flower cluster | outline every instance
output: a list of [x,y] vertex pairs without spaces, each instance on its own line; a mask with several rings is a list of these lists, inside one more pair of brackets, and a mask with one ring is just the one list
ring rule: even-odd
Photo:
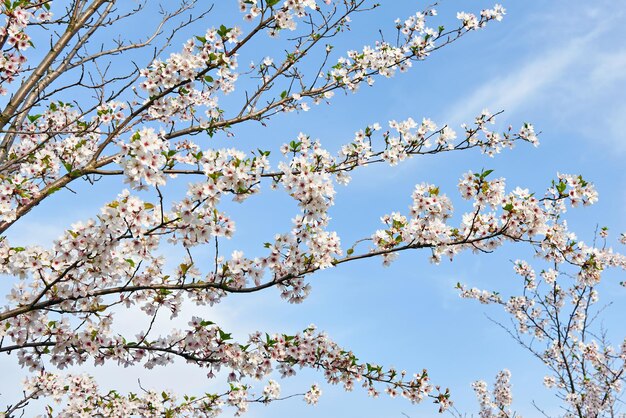
[[486,21],[494,19],[498,21],[501,21],[506,13],[506,11],[501,5],[497,4],[491,9],[485,9],[481,11],[480,16],[480,20],[476,15],[472,13],[462,12],[457,12],[457,19],[461,20],[465,29],[469,30],[473,30],[484,27]]
[[436,29],[426,26],[426,18],[437,14],[435,9],[429,9],[424,12],[419,12],[402,21],[401,19],[396,19],[396,27],[398,31],[398,37],[402,36],[402,41],[397,45],[382,41],[376,43],[373,47],[367,45],[360,51],[348,51],[347,56],[340,58],[330,71],[326,75],[327,81],[333,81],[354,92],[364,80],[368,85],[372,85],[375,81],[372,75],[376,74],[391,78],[397,70],[406,71],[412,66],[412,61],[425,59],[430,53],[441,45],[439,41],[446,43],[451,42],[451,34],[458,38],[463,32],[485,26],[491,20],[501,21],[505,11],[500,5],[496,5],[494,9],[487,9],[482,11],[480,19],[471,14],[461,12],[456,16],[463,22],[460,29],[447,32],[443,26]]
[[[52,102],[42,114],[28,115],[22,127],[22,131],[7,157],[3,172],[0,176],[1,191],[0,204],[0,219],[8,223],[15,220],[20,206],[24,206],[41,197],[45,188],[63,175],[78,176],[78,170],[88,163],[96,151],[100,137],[100,130],[96,123],[90,127],[81,117],[80,111],[69,103]],[[62,137],[55,137],[57,132],[66,134]],[[48,189],[47,193],[53,193],[57,189]]]
[[[48,397],[56,404],[62,404],[62,408],[54,415],[60,418],[71,417],[90,417],[99,415],[104,416],[127,417],[139,415],[146,417],[161,417],[170,407],[174,400],[168,392],[157,393],[153,390],[141,395],[131,394],[127,396],[121,395],[114,391],[105,394],[101,393],[97,384],[94,379],[86,375],[62,375],[46,372],[26,379],[24,386],[25,392],[31,394],[33,398]],[[181,412],[192,408],[181,408]],[[53,411],[52,404],[49,411]]]
[[120,121],[124,119],[125,116],[124,111],[127,107],[126,103],[115,101],[109,101],[98,106],[96,115],[93,118],[94,121],[100,121],[103,125],[113,124]]
[[158,134],[151,128],[145,128],[133,134],[129,142],[118,142],[122,155],[128,157],[124,160],[120,162],[124,170],[127,182],[134,188],[140,190],[146,188],[145,185],[155,186],[164,185],[166,181],[162,170],[165,165],[169,143],[162,136]]
[[580,205],[578,204],[589,205],[594,204],[598,199],[598,194],[592,183],[585,181],[582,176],[578,175],[579,176],[558,173],[557,176],[557,181],[553,181],[553,186],[550,190],[551,196],[554,200],[554,210],[564,211],[563,200],[558,198],[566,197],[573,207]]
[[[452,259],[462,248],[492,250],[502,244],[503,240],[536,240],[545,235],[539,247],[546,258],[562,258],[562,253],[571,241],[566,226],[558,221],[558,216],[566,207],[559,202],[568,196],[552,197],[552,188],[548,190],[546,197],[540,201],[525,189],[517,188],[507,195],[503,178],[489,179],[492,169],[478,173],[468,172],[459,180],[458,187],[463,198],[473,200],[474,211],[463,213],[461,225],[454,227],[446,222],[452,215],[452,206],[449,200],[435,185],[427,184],[418,185],[413,195],[414,202],[410,209],[411,219],[396,213],[381,218],[388,228],[378,230],[372,237],[376,251],[382,252],[386,263],[393,259],[394,253],[403,249],[428,247],[432,249],[434,262],[438,262],[443,254]],[[572,263],[589,266],[581,271],[581,280],[595,280],[605,266],[623,264],[620,256],[607,252],[601,252],[577,245],[583,250],[568,258]],[[477,298],[484,302],[490,301],[491,295],[476,291],[470,291],[464,296]],[[534,282],[530,275],[526,280],[529,288]],[[593,194],[593,189],[587,185],[586,193]],[[555,206],[561,207],[561,212],[553,213]]]
[[[241,33],[241,29],[235,28],[208,29],[204,36],[188,40],[181,53],[174,53],[165,61],[155,60],[149,68],[142,70],[141,75],[147,79],[140,83],[140,87],[148,93],[149,97],[145,101],[149,106],[149,117],[165,122],[172,120],[191,120],[197,106],[205,106],[207,118],[214,119],[219,117],[218,100],[216,93],[220,91],[227,94],[234,90],[238,74],[234,71],[237,67],[236,55],[227,53],[225,49],[225,43],[236,43]],[[167,95],[174,91],[176,95]]]
[[0,26],[0,44],[9,46],[0,55],[0,80],[3,84],[0,87],[0,95],[5,96],[8,91],[4,85],[13,82],[21,72],[23,64],[28,60],[23,53],[33,45],[32,40],[25,30],[33,20],[44,22],[49,20],[52,16],[49,10],[50,6],[47,2],[31,1],[24,2],[6,2],[2,5],[2,9],[1,13],[5,16],[4,25]]
[[[324,334],[316,332],[313,326],[296,335],[253,333],[245,345],[233,342],[231,336],[209,321],[194,317],[190,322],[191,329],[185,331],[175,330],[166,337],[150,340],[144,334],[135,342],[127,341],[120,336],[111,336],[108,329],[86,329],[79,339],[60,340],[52,349],[52,358],[65,356],[69,350],[83,359],[94,357],[97,365],[109,361],[115,361],[126,366],[142,362],[149,368],[171,363],[176,355],[202,367],[208,367],[210,376],[224,367],[229,369],[230,388],[224,396],[208,395],[203,399],[185,397],[185,402],[177,402],[174,394],[166,392],[155,399],[156,394],[150,391],[140,397],[133,394],[125,396],[113,392],[103,395],[99,394],[97,384],[90,377],[83,375],[60,376],[44,372],[26,381],[25,392],[33,393],[33,397],[47,396],[58,402],[69,396],[61,416],[70,416],[80,410],[79,416],[108,410],[114,416],[160,416],[168,410],[180,414],[187,412],[213,412],[210,416],[217,415],[220,406],[225,404],[235,407],[238,415],[246,412],[249,403],[257,401],[270,402],[280,397],[280,387],[276,381],[269,380],[259,399],[252,396],[249,384],[243,382],[247,379],[263,379],[276,369],[283,378],[296,374],[296,368],[322,369],[328,382],[342,385],[349,391],[359,382],[371,396],[378,396],[377,385],[383,385],[391,397],[400,394],[416,404],[437,391],[430,383],[426,371],[409,378],[405,371],[387,370],[374,364],[360,364],[352,353],[339,347]],[[309,404],[316,404],[322,392],[318,385],[313,385],[302,397]],[[56,333],[56,339],[62,338],[62,334]]]
[[276,36],[277,32],[282,29],[286,29],[292,31],[296,29],[297,25],[295,18],[304,18],[307,14],[307,9],[315,11],[318,7],[315,0],[287,0],[283,2],[281,9],[280,7],[275,11],[273,16],[275,20],[276,25],[270,32],[270,36]]
[[[566,240],[553,242],[553,246],[558,247],[562,257],[556,261],[547,260],[553,267],[542,270],[538,276],[528,262],[521,260],[514,261],[514,270],[523,280],[523,293],[505,300],[498,293],[470,289],[458,284],[462,297],[476,299],[483,303],[499,304],[513,317],[516,324],[514,332],[520,342],[545,363],[554,374],[544,377],[544,383],[547,388],[556,390],[561,398],[566,400],[568,416],[603,416],[610,413],[623,386],[626,369],[626,343],[617,350],[608,344],[602,336],[596,337],[591,327],[595,304],[598,300],[598,293],[595,288],[602,270],[610,266],[626,269],[626,259],[608,249],[599,250],[585,245],[572,245],[573,236]],[[480,382],[475,384],[475,390],[481,402],[481,416],[502,416],[493,413],[486,386]],[[510,399],[508,387],[504,383],[501,397]],[[574,275],[571,269],[578,269],[578,274]]]
[[[499,372],[496,377],[496,381],[494,387],[493,394],[490,393],[486,382],[482,381],[477,381],[471,384],[475,393],[480,405],[479,417],[483,418],[508,418],[513,416],[509,408],[512,402],[510,382],[511,373],[506,369]],[[518,417],[520,415],[513,415]]]

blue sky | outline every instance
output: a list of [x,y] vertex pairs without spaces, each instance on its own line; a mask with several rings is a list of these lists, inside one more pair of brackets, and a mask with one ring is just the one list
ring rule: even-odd
[[[519,185],[541,193],[558,172],[581,174],[597,186],[601,198],[596,206],[569,211],[570,228],[589,241],[597,224],[610,227],[613,237],[626,230],[626,170],[626,135],[623,130],[626,117],[626,53],[625,1],[548,1],[502,1],[508,12],[503,21],[468,36],[390,80],[380,80],[371,88],[362,88],[357,95],[337,96],[330,106],[314,107],[309,113],[280,115],[264,127],[249,125],[238,127],[232,146],[275,148],[304,131],[333,151],[352,138],[353,132],[368,124],[396,119],[429,117],[457,128],[485,108],[506,111],[499,119],[503,126],[532,122],[541,133],[539,149],[523,144],[492,159],[473,151],[412,159],[397,167],[377,166],[356,172],[349,187],[339,187],[331,222],[345,243],[370,235],[379,225],[379,217],[394,210],[406,212],[415,183],[434,182],[462,208],[455,184],[466,170],[495,169],[494,175],[506,177],[509,189]],[[506,293],[519,289],[509,260],[533,257],[526,248],[509,245],[489,255],[462,254],[454,263],[429,264],[427,252],[404,253],[391,267],[383,268],[380,260],[366,260],[322,272],[312,277],[313,294],[301,305],[288,305],[274,289],[254,295],[230,296],[215,308],[190,308],[176,321],[160,318],[163,329],[186,323],[190,315],[204,315],[242,339],[253,330],[295,332],[314,322],[340,344],[354,351],[360,359],[417,372],[427,368],[434,383],[450,387],[458,410],[470,413],[477,409],[469,383],[480,378],[491,383],[498,370],[511,369],[515,407],[524,417],[538,416],[530,401],[556,412],[554,398],[541,385],[545,372],[540,364],[487,318],[503,319],[498,310],[460,299],[453,287],[457,281]],[[323,385],[324,394],[316,407],[307,407],[302,401],[293,399],[266,407],[252,406],[249,418],[284,416],[401,417],[403,412],[412,418],[437,416],[435,408],[426,402],[415,407],[402,399],[369,399],[359,387],[347,394],[340,388]],[[32,212],[9,233],[15,243],[49,243],[72,222],[93,216],[101,205],[115,197],[121,186],[114,179],[98,185],[98,194],[86,185],[77,186],[78,197],[64,191]],[[237,223],[237,234],[227,248],[243,248],[248,255],[260,251],[260,245],[275,233],[287,230],[297,208],[283,192],[267,192],[243,204],[224,204]],[[100,378],[103,386],[137,390],[136,379],[140,375],[143,386],[201,392],[223,386],[221,381],[207,381],[203,372],[185,365],[151,371],[86,368]],[[391,28],[394,18],[407,16],[427,3],[404,0],[387,0],[375,13],[356,15],[351,30],[335,42],[337,50],[359,48],[376,38],[377,28]],[[619,272],[610,272],[599,289],[602,302],[615,302],[606,312],[604,322],[611,335],[624,338],[626,326],[623,320],[626,298]],[[492,3],[465,0],[444,2],[438,9],[441,21],[451,22],[458,10],[476,11]],[[14,380],[23,374],[8,357],[1,357],[0,368],[11,377],[0,380],[0,403],[15,391]],[[283,394],[302,391],[310,381],[323,382],[323,375],[305,371],[298,378],[282,381]],[[219,25],[224,20],[240,22],[232,7],[220,4],[208,25]],[[128,331],[144,317],[139,315],[122,326]],[[183,190],[172,186],[173,194]]]

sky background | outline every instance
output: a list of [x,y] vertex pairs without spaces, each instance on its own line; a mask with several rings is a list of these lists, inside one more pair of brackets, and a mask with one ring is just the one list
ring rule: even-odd
[[[609,227],[614,238],[625,230],[626,162],[626,43],[626,1],[502,1],[508,13],[504,20],[465,37],[391,80],[380,80],[371,88],[362,88],[357,95],[338,95],[329,106],[314,107],[309,113],[279,115],[264,127],[253,125],[237,126],[231,147],[275,149],[304,131],[333,151],[352,138],[355,131],[375,122],[427,117],[457,129],[484,109],[505,110],[498,127],[532,122],[541,133],[539,149],[524,143],[491,159],[473,151],[415,158],[394,167],[379,165],[356,171],[349,187],[338,186],[331,227],[338,231],[346,248],[353,241],[370,235],[380,226],[379,217],[394,210],[406,213],[415,183],[434,182],[453,200],[458,211],[470,210],[459,200],[455,185],[464,171],[494,168],[493,176],[506,177],[509,191],[518,185],[542,194],[558,172],[580,174],[595,184],[601,197],[596,205],[567,212],[571,229],[588,242],[597,225]],[[320,272],[310,278],[314,291],[300,306],[283,302],[275,289],[251,295],[231,295],[214,308],[187,308],[177,320],[158,319],[163,330],[184,325],[193,314],[211,319],[243,341],[251,331],[297,332],[313,322],[341,345],[354,351],[361,360],[418,372],[427,367],[433,383],[450,387],[457,409],[469,414],[478,409],[470,384],[481,378],[491,385],[497,372],[505,367],[512,371],[514,408],[527,418],[539,415],[530,402],[534,402],[557,415],[558,411],[553,394],[543,388],[544,367],[488,318],[507,320],[497,309],[460,299],[453,286],[458,282],[507,294],[521,289],[513,274],[511,259],[532,257],[527,248],[509,244],[491,254],[462,254],[453,263],[429,264],[427,252],[404,253],[391,267],[383,267],[380,259],[369,259]],[[370,398],[358,386],[352,394],[324,384],[319,406],[308,407],[299,399],[251,407],[248,417],[260,418],[280,416],[366,418],[439,416],[429,401],[413,406],[404,399]],[[87,184],[76,186],[77,195],[60,191],[17,224],[8,235],[16,246],[31,243],[48,244],[73,222],[95,216],[99,207],[116,197],[122,186],[114,178],[97,184],[97,193]],[[287,231],[297,208],[285,192],[265,192],[242,205],[226,202],[223,206],[238,223],[235,238],[224,246],[226,253],[241,247],[248,255],[261,254],[262,243],[278,232]],[[137,391],[137,376],[144,386],[192,393],[223,389],[223,380],[207,380],[204,371],[182,364],[153,370],[81,367],[99,377],[102,387]],[[376,12],[355,15],[351,30],[333,42],[338,50],[358,49],[377,38],[377,29],[391,29],[395,17],[405,18],[428,3],[405,0],[386,0]],[[601,301],[612,304],[605,312],[603,322],[616,343],[626,334],[625,314],[626,292],[618,284],[624,273],[609,271],[600,287]],[[15,383],[23,374],[11,357],[0,357],[0,405],[10,401],[19,390]],[[453,22],[457,10],[476,11],[493,4],[486,1],[443,1],[435,25]],[[298,377],[280,382],[285,394],[304,391],[311,382],[324,382],[320,372],[303,371]],[[219,26],[223,21],[242,24],[233,4],[220,4],[201,26]],[[141,314],[127,313],[119,331],[136,332],[147,319]],[[196,137],[205,146],[224,146],[227,140]],[[281,52],[265,41],[260,45],[261,57]],[[169,190],[176,197],[183,195],[183,187],[173,184]],[[129,37],[142,28],[127,27]],[[2,290],[9,287],[11,279],[3,279]],[[187,31],[178,43],[195,33]]]

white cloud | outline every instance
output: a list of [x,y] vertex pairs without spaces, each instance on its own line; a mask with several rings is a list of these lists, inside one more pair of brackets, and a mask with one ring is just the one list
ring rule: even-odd
[[565,48],[554,48],[544,51],[538,52],[535,59],[524,65],[519,69],[504,76],[491,80],[479,87],[467,98],[460,99],[452,108],[444,119],[450,124],[454,126],[473,119],[484,107],[493,111],[506,110],[508,115],[542,96],[551,84],[562,78],[568,68],[583,57],[595,33],[572,40]]
[[[572,17],[577,21],[573,29],[570,21],[551,26],[543,33],[532,35],[537,46],[532,52],[533,59],[521,64],[515,58],[503,70],[510,70],[501,76],[483,83],[467,96],[458,99],[448,112],[444,120],[453,126],[472,119],[483,107],[493,111],[506,110],[508,119],[513,114],[523,112],[525,117],[544,117],[560,125],[562,129],[572,129],[589,141],[599,141],[616,153],[626,152],[626,136],[622,125],[626,112],[626,105],[622,93],[626,88],[626,51],[618,40],[625,34],[620,18],[623,13],[608,15],[597,8],[589,8]],[[553,16],[551,21],[558,22]]]
[[615,83],[625,81],[626,79],[626,48],[615,53],[606,53],[602,54],[598,57],[597,62],[590,75],[590,81],[596,85],[606,88],[609,87]]

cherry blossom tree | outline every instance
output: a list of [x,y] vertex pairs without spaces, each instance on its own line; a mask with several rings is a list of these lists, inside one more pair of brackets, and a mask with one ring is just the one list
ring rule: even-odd
[[[445,385],[432,383],[428,371],[406,372],[363,361],[312,325],[295,334],[257,332],[237,342],[228,330],[206,318],[188,315],[182,304],[215,305],[227,296],[277,288],[288,303],[301,303],[311,291],[314,272],[375,256],[390,264],[400,252],[423,251],[436,263],[465,251],[492,252],[506,242],[533,248],[546,267],[539,275],[524,261],[515,262],[515,272],[523,278],[523,293],[506,300],[496,292],[458,286],[463,297],[500,305],[518,321],[512,333],[551,369],[545,381],[565,402],[568,417],[613,416],[624,378],[626,343],[616,350],[591,331],[591,309],[603,269],[626,266],[626,259],[606,246],[584,245],[568,230],[564,215],[568,207],[592,204],[598,199],[593,185],[578,175],[558,174],[544,193],[518,188],[508,192],[504,181],[489,170],[466,173],[459,182],[458,191],[469,203],[455,218],[451,200],[436,184],[417,184],[408,212],[384,214],[379,231],[362,231],[363,239],[345,244],[334,230],[327,211],[334,205],[336,186],[349,184],[351,172],[376,163],[394,166],[407,159],[451,152],[480,152],[493,156],[520,143],[539,144],[532,124],[497,132],[491,127],[500,115],[486,110],[458,130],[420,118],[356,127],[357,132],[334,152],[303,133],[278,149],[248,148],[212,148],[213,135],[231,135],[236,124],[267,124],[276,114],[291,113],[290,118],[331,101],[336,93],[353,93],[406,70],[463,37],[504,18],[503,6],[440,17],[432,6],[389,24],[389,37],[358,50],[337,51],[332,41],[349,30],[351,17],[363,12],[375,13],[378,5],[366,0],[237,0],[239,25],[211,21],[211,6],[192,0],[168,3],[140,41],[110,36],[158,4],[148,1],[131,5],[113,0],[5,0],[0,6],[5,23],[0,30],[1,113],[0,118],[0,234],[29,219],[29,212],[56,193],[64,193],[75,182],[86,182],[96,191],[102,177],[121,177],[128,187],[90,219],[74,223],[48,248],[0,239],[0,272],[14,283],[0,311],[0,348],[31,373],[24,384],[24,397],[0,406],[0,416],[40,413],[49,416],[216,416],[228,408],[242,415],[252,403],[268,403],[296,395],[315,405],[322,391],[315,383],[303,394],[281,388],[273,376],[288,378],[304,367],[319,371],[320,378],[349,390],[362,385],[370,396],[399,395],[416,404],[429,398],[441,413],[451,406],[452,398]],[[225,378],[222,392],[186,394],[148,390],[132,393],[101,391],[92,376],[63,373],[66,367],[88,363],[169,367],[181,360],[206,370],[209,378]],[[280,189],[296,201],[299,209],[290,230],[277,232],[272,241],[258,244],[264,255],[247,257],[238,249],[228,256],[219,251],[225,240],[236,240],[235,220],[220,206],[224,198],[243,203],[263,189]],[[474,384],[483,417],[512,415],[508,371],[498,374],[493,399],[484,381]],[[145,329],[137,336],[121,335],[115,327],[133,307],[144,311]],[[159,312],[188,316],[186,329],[157,330],[152,326]],[[178,177],[186,180],[185,196],[173,195],[164,187]],[[208,270],[197,260],[199,250],[212,252],[212,264]],[[254,45],[268,36],[279,48],[261,51]],[[45,411],[31,411],[33,399],[45,399]],[[186,255],[178,260],[163,248],[181,248]],[[189,39],[179,48],[172,43],[183,33]],[[240,66],[241,56],[254,60],[249,66]],[[205,24],[203,33],[190,33],[200,23]],[[529,334],[544,345],[540,347],[526,339]],[[255,391],[250,383],[259,381],[263,390]]]

